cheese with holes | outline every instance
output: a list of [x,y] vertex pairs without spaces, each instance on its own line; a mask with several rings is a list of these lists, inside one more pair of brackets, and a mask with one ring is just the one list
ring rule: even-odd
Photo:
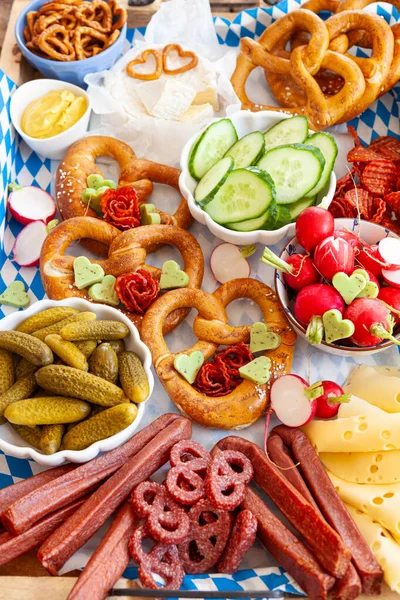
[[395,535],[400,536],[400,484],[380,485],[360,485],[356,483],[350,483],[340,479],[328,471],[329,476],[342,501],[367,514],[375,521],[379,523]]
[[384,580],[392,591],[400,593],[400,546],[390,535],[386,530],[372,520],[368,515],[361,513],[350,506],[346,506],[361,533],[384,572]]
[[380,416],[384,418],[390,419],[390,415],[378,407],[373,405],[362,399],[356,396],[352,395],[349,402],[340,404],[338,415],[339,418],[343,418],[361,415],[367,416],[365,415],[376,416]]
[[313,420],[302,428],[318,453],[327,452],[373,452],[387,450],[400,450],[400,413],[388,415],[382,411],[382,413],[353,416],[331,420]]
[[361,365],[353,369],[343,388],[346,393],[351,393],[384,410],[390,413],[400,412],[400,380],[399,376],[393,376],[378,370],[374,367],[365,365]]
[[400,483],[400,450],[393,450],[384,452],[365,452],[343,453],[336,452],[328,453],[323,452],[318,456],[326,468],[339,478],[349,482],[363,484],[387,484]]

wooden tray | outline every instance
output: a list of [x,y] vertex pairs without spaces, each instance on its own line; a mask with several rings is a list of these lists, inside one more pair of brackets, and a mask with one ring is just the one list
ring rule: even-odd
[[[14,0],[10,14],[6,33],[0,58],[0,68],[18,85],[41,76],[22,56],[15,39],[14,30],[16,20],[21,11],[29,4],[30,0]],[[214,15],[224,17],[232,20],[238,11],[248,8],[253,8],[259,6],[267,6],[263,0],[211,0],[212,11]],[[145,27],[148,23],[153,15],[161,5],[162,0],[154,0],[151,5],[140,7],[133,7],[128,6],[128,0],[121,0],[121,4],[124,4],[128,10],[128,27],[132,28]]]

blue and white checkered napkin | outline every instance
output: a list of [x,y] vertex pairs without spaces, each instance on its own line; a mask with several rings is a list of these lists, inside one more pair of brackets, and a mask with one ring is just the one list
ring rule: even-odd
[[[16,179],[21,185],[37,185],[51,192],[51,182],[57,163],[37,157],[18,137],[10,123],[10,97],[16,85],[0,70],[0,160],[1,164],[0,185],[1,196],[3,200],[0,204],[0,237],[1,241],[0,260],[0,293],[16,279],[24,282],[27,287],[31,302],[41,299],[45,296],[38,268],[22,268],[12,262],[12,246],[21,226],[15,220],[8,218],[6,208],[7,184]],[[182,589],[221,590],[264,590],[273,589],[301,593],[294,581],[280,567],[270,566],[272,562],[263,550],[259,550],[257,568],[241,570],[233,576],[217,575],[186,576]],[[273,20],[300,6],[296,0],[285,0],[276,6],[266,9],[255,9],[242,12],[231,22],[220,18],[214,19],[219,42],[235,48],[243,36],[258,37]],[[397,97],[399,88],[397,87],[377,101],[364,113],[352,122],[364,142],[368,143],[377,136],[389,134],[400,137],[399,113]],[[354,364],[352,360],[312,351],[313,356],[311,380],[345,378]],[[0,453],[0,489],[38,472],[44,469],[32,461],[13,458]],[[208,267],[208,261],[212,250],[219,242],[203,227],[196,223],[191,230],[201,244],[205,256],[206,270],[203,287],[210,292],[215,288],[215,282]],[[143,426],[163,413],[173,409],[173,404],[157,381],[153,400],[149,401]],[[297,341],[293,371],[306,374],[310,365],[310,347],[302,340]],[[252,276],[272,285],[272,271],[265,268],[256,255],[250,258]],[[254,307],[242,306],[235,306],[234,320],[236,325],[248,322],[248,318],[257,319],[253,312]],[[263,423],[259,422],[251,427],[251,432],[245,430],[240,434],[262,444]],[[181,349],[182,341],[186,341],[189,325],[185,322],[172,337],[171,344]],[[128,30],[127,48],[143,37],[144,30]],[[379,6],[376,11],[392,23],[399,15],[394,7],[390,7],[390,13]],[[208,431],[207,446],[211,447],[225,432]],[[377,355],[379,362],[392,363],[394,355],[387,352]],[[0,318],[16,310],[5,306],[0,308]],[[128,569],[126,575],[132,578],[136,577],[136,569]],[[202,439],[200,429],[195,427],[194,436]],[[367,357],[368,364],[375,364],[375,357]],[[79,566],[84,566],[88,553]],[[94,544],[90,550],[97,545],[96,540],[90,540]],[[261,564],[268,568],[259,568]]]

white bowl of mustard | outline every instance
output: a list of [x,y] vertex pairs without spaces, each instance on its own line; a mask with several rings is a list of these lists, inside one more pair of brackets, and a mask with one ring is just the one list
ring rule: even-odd
[[[37,79],[21,85],[12,95],[10,107],[11,120],[15,128],[22,138],[31,149],[42,157],[52,159],[61,159],[71,144],[83,137],[88,129],[91,110],[91,103],[89,95],[78,86],[66,82],[50,79]],[[44,100],[37,104],[34,111],[30,111],[32,117],[29,130],[26,121],[26,111],[31,104],[40,99]],[[71,93],[79,100],[70,105],[65,98],[72,98]],[[84,107],[81,97],[85,99],[86,103]],[[69,94],[64,94],[61,99],[62,92],[69,92]],[[63,130],[55,135],[54,131]],[[32,135],[27,134],[28,130]]]

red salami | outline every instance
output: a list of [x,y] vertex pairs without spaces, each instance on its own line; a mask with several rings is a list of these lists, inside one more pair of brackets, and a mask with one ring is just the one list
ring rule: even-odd
[[144,481],[137,486],[133,491],[131,496],[132,506],[135,513],[141,518],[147,518],[151,511],[156,496],[164,493],[165,489],[161,484],[149,481]]
[[140,214],[137,194],[132,186],[124,186],[117,189],[108,189],[103,193],[100,204],[104,220],[123,231],[131,228],[140,226]]
[[237,571],[244,557],[253,544],[255,540],[257,532],[257,519],[250,510],[242,510],[236,519],[231,536],[224,552],[223,557],[218,566],[218,572],[232,574]]
[[[180,560],[176,546],[166,546],[162,544],[156,544],[149,553],[143,559],[139,567],[139,578],[142,585],[146,588],[155,589],[159,589],[163,588],[176,590],[180,588],[185,574]],[[163,586],[158,584],[155,580],[153,574],[159,575],[165,582]]]
[[396,166],[392,161],[381,159],[371,161],[365,168],[361,176],[361,182],[364,188],[372,194],[372,195],[381,197],[394,191],[397,178],[397,171]]
[[165,544],[178,544],[184,541],[188,536],[190,527],[189,518],[183,509],[171,498],[165,489],[165,493],[156,495],[149,514],[147,518],[147,526],[150,536],[156,541]]
[[205,496],[205,483],[204,479],[206,475],[208,467],[211,461],[211,456],[201,445],[193,441],[189,440],[176,444],[171,451],[170,460],[172,467],[169,471],[166,480],[166,486],[169,493],[176,502],[189,507]]
[[134,529],[134,530],[129,539],[128,547],[129,553],[132,558],[136,563],[140,564],[146,555],[143,549],[143,540],[148,539],[151,537],[146,526],[142,525]]
[[244,500],[247,483],[253,478],[253,468],[251,462],[240,452],[228,450],[213,456],[206,480],[206,488],[207,496],[215,507],[219,509],[232,511]]
[[115,291],[119,299],[130,312],[144,314],[145,312],[158,296],[159,292],[159,284],[152,276],[150,272],[145,269],[138,269],[134,273],[121,275],[117,279],[115,285]]

